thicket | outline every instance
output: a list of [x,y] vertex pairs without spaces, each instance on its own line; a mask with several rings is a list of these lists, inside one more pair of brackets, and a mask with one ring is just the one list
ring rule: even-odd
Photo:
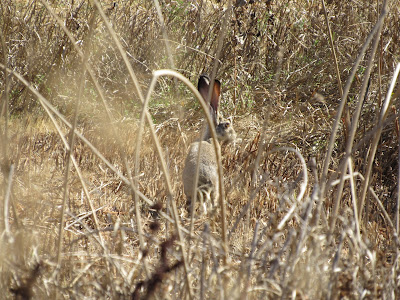
[[[0,287],[5,298],[145,298],[310,299],[399,298],[399,164],[398,85],[400,1],[202,1],[44,1],[2,0],[0,4],[1,180],[1,208]],[[223,83],[221,111],[231,117],[240,140],[222,149],[225,193],[224,206],[206,214],[199,208],[192,219],[186,210],[181,181],[181,172],[188,145],[198,137],[204,117],[199,104],[185,83],[161,69],[171,69],[185,76],[195,85],[200,74],[207,73]],[[150,91],[148,114],[143,113],[143,102]]]

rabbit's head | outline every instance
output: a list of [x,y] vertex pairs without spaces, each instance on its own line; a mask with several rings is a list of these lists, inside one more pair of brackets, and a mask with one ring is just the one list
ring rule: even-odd
[[[220,81],[216,79],[212,87],[211,94],[211,98],[209,98],[210,88],[210,78],[205,74],[200,76],[198,83],[198,89],[203,98],[206,103],[208,99],[210,99],[209,106],[210,110],[210,114],[212,118],[216,131],[218,140],[223,143],[228,142],[234,141],[236,138],[236,133],[233,128],[231,120],[224,118],[218,109],[221,95],[221,85]],[[208,127],[203,140],[207,140],[211,138],[211,133]]]
[[226,119],[222,117],[220,117],[218,123],[216,127],[216,131],[218,140],[222,143],[228,143],[232,142],[236,140],[236,133],[232,125],[232,123],[230,119]]

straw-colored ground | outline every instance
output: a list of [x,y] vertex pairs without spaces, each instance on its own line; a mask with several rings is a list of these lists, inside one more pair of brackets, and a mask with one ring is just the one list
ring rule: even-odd
[[[0,35],[1,148],[0,287],[4,299],[98,299],[400,299],[398,167],[399,127],[398,123],[399,95],[395,69],[399,61],[400,1],[325,1],[276,1],[82,1],[25,1],[3,0],[0,4]],[[221,110],[226,117],[231,116],[239,139],[234,143],[222,146],[223,201],[205,213],[198,206],[192,217],[187,210],[181,175],[188,146],[200,136],[204,117],[199,102],[184,82],[166,74],[159,76],[155,85],[151,84],[164,68],[182,73],[195,87],[200,73],[215,75],[222,83]],[[146,110],[143,115],[143,101],[149,100]]]

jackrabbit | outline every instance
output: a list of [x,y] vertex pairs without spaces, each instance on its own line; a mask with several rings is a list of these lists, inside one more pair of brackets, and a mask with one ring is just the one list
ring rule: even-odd
[[[214,147],[212,141],[210,128],[207,126],[205,134],[201,141],[194,142],[190,145],[183,172],[183,180],[184,190],[187,200],[189,210],[191,201],[195,187],[194,184],[198,160],[199,164],[199,171],[198,184],[196,189],[197,195],[206,209],[203,203],[204,198],[212,202],[213,207],[215,205],[215,201],[218,197],[219,191],[218,192],[219,179],[217,169],[217,161]],[[232,126],[231,121],[223,117],[218,110],[221,84],[216,79],[212,87],[212,95],[210,101],[210,113],[215,127],[218,140],[221,143],[228,143],[236,139],[236,133]],[[210,78],[206,75],[201,75],[198,82],[198,89],[205,102],[209,94],[210,83]],[[200,148],[200,157],[199,154],[199,146]]]

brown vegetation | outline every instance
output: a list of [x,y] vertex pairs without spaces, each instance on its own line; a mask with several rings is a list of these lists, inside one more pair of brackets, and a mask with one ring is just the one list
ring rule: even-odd
[[[399,162],[398,88],[395,69],[400,59],[400,4],[398,0],[366,1],[183,1],[47,1],[1,0],[0,5],[0,81],[1,103],[0,136],[1,193],[0,289],[4,298],[30,299],[57,298],[163,299],[204,298],[245,299],[377,299],[399,299]],[[199,136],[204,117],[198,101],[179,75],[162,69],[176,70],[195,84],[201,72],[220,78],[223,85],[222,110],[226,116],[233,116],[235,129],[242,141],[222,148],[224,190],[219,207],[206,215],[197,210],[192,220],[186,209],[181,176],[188,145]]]

